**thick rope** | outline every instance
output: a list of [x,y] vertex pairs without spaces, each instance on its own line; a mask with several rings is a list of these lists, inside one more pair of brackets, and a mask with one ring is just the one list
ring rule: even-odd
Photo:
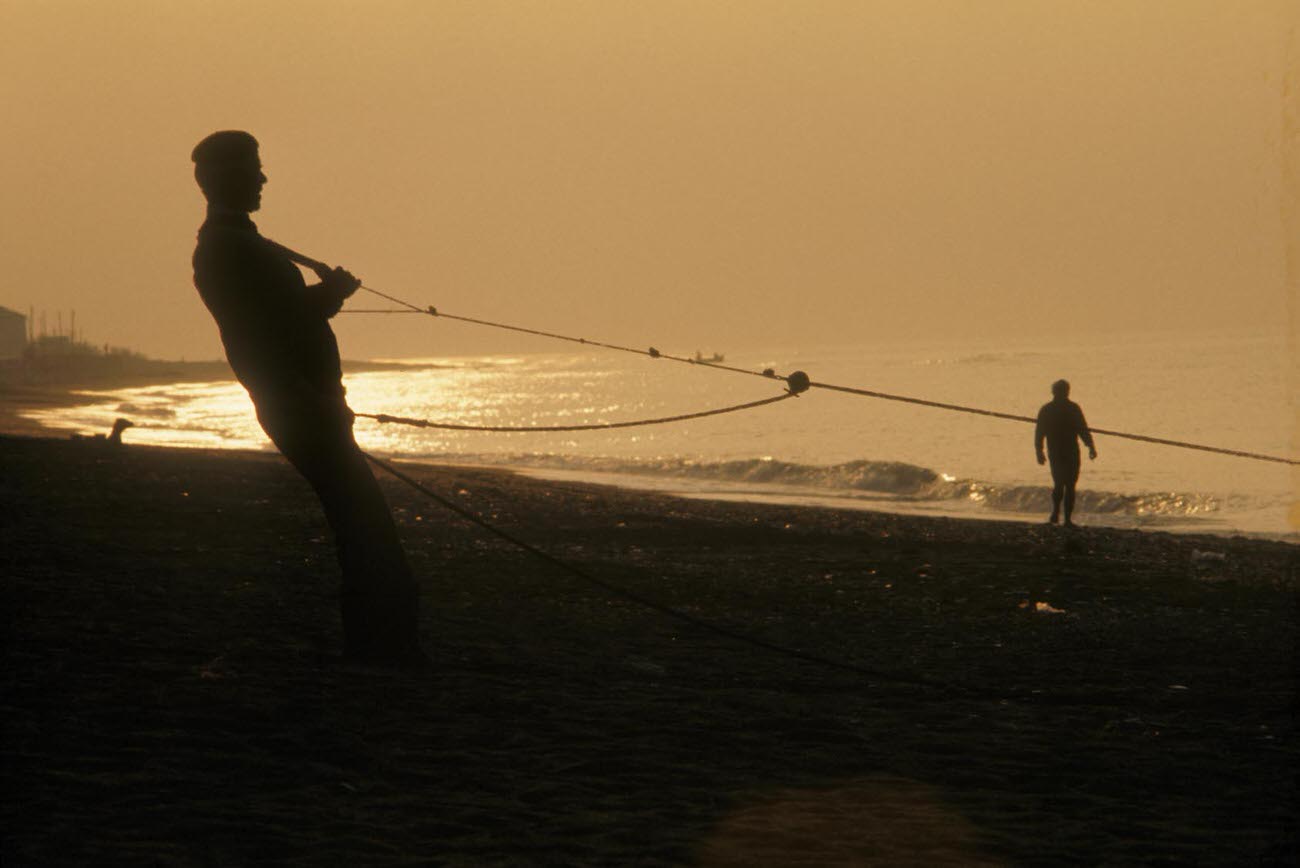
[[[878,392],[859,388],[842,386],[812,381],[810,387],[930,407],[952,411],[1037,424],[1037,418],[1006,413]],[[1246,458],[1255,460],[1295,465],[1300,464],[1298,460],[1264,454],[1204,445],[1098,428],[1089,426],[1091,434],[1099,434],[1119,438]]]
[[671,423],[752,409],[797,397],[797,393],[789,392],[781,395],[747,403],[716,409],[674,416],[622,422],[561,426],[482,426],[435,422],[427,420],[396,416],[385,414],[355,413],[357,417],[369,418],[381,423],[392,423],[424,428],[486,432],[566,432],[623,428]]
[[[652,347],[647,350],[441,312],[432,306],[421,308],[404,300],[362,284],[361,289],[399,305],[411,313],[420,313],[482,326],[619,351],[718,369],[746,375],[773,378],[789,382],[802,372],[783,377],[770,370],[759,372],[718,363],[664,353]],[[1037,420],[1031,417],[886,393],[864,389],[806,380],[806,386],[862,396],[970,414],[1036,424]],[[1300,460],[1265,454],[1105,429],[1091,428],[1092,433],[1136,441],[1295,466],[1300,464]],[[316,271],[329,268],[323,264],[267,239],[263,240],[292,260]]]
[[643,349],[585,338],[567,335],[443,312],[432,306],[421,308],[368,286],[362,285],[361,289],[398,304],[404,305],[409,310],[403,311],[385,310],[381,313],[422,313],[435,317],[573,343],[640,355],[652,358],[660,358],[695,365],[710,367],[742,374],[785,380],[787,378],[770,373],[763,373],[696,358],[665,353],[653,347]]
[[[409,311],[385,311],[381,312],[424,313],[432,316],[620,351],[719,369],[742,374],[772,378],[789,382],[791,378],[768,371],[759,372],[727,365],[664,353],[652,347],[646,350],[558,334],[440,312],[434,308],[422,309],[409,304]],[[809,381],[809,387],[975,415],[1036,424],[1038,420],[1033,417],[935,401],[816,381]],[[1091,433],[1131,440],[1281,464],[1300,465],[1300,460],[1264,454],[1099,428],[1090,427]],[[367,287],[361,288],[402,304],[406,303]]]
[[338,313],[347,314],[401,314],[405,315],[418,314],[426,314],[428,311],[418,310],[396,309],[365,309],[351,308],[353,309],[342,310]]

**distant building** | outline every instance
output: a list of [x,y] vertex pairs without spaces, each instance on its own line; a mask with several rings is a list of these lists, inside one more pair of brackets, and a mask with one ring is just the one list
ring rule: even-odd
[[0,359],[18,358],[22,356],[27,343],[27,316],[0,306]]

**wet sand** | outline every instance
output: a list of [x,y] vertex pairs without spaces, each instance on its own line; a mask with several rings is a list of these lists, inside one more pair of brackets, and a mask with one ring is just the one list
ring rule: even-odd
[[164,449],[0,435],[0,623],[3,645],[2,865],[1042,865],[1293,865],[1296,853],[1295,631],[1298,546],[1260,541],[945,519],[685,500],[474,469],[401,465],[437,492],[589,574],[731,630],[872,671],[850,672],[737,642],[615,597],[476,529],[397,481],[383,479],[424,593],[422,632],[437,669],[417,676],[345,666],[338,660],[337,572],[327,528],[309,488],[274,454]]

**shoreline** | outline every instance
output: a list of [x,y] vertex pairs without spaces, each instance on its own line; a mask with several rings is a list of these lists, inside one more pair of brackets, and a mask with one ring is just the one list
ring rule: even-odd
[[[74,406],[82,393],[154,386],[172,383],[235,382],[233,372],[226,361],[182,361],[142,359],[134,369],[105,368],[97,372],[93,367],[62,371],[29,371],[12,364],[0,369],[0,435],[51,436],[56,432],[20,415],[27,410]],[[379,371],[421,370],[439,367],[435,362],[408,363],[343,360],[342,365],[344,374]]]
[[[571,481],[632,491],[654,492],[685,498],[751,504],[877,512],[922,518],[980,522],[1007,522],[1033,526],[1043,524],[1041,516],[994,510],[984,515],[965,504],[947,504],[941,501],[912,503],[904,498],[894,499],[886,494],[864,501],[814,491],[773,489],[753,492],[740,485],[719,480],[712,483],[713,491],[694,491],[686,480],[526,466],[469,464],[558,482]],[[0,433],[30,437],[56,437],[70,433],[21,417],[26,410],[69,407],[82,400],[79,393],[149,386],[169,382],[235,381],[225,362],[160,362],[167,374],[121,374],[91,383],[26,385],[0,379]],[[1160,516],[1149,517],[1080,512],[1083,527],[1229,539],[1234,538],[1265,540],[1300,545],[1300,529],[1245,531],[1234,527],[1199,527],[1195,519]],[[436,368],[436,363],[344,361],[345,373]],[[467,464],[427,459],[450,467]],[[420,462],[419,458],[397,456],[398,460]]]
[[312,492],[278,454],[0,436],[0,647],[5,655],[3,792],[0,855],[19,864],[383,863],[532,864],[544,858],[573,865],[932,864],[1283,864],[1296,853],[1295,633],[1300,547],[1283,543],[1090,528],[1069,535],[1036,525],[692,500],[583,484],[540,482],[509,471],[402,463],[403,470],[500,528],[601,580],[729,631],[865,670],[852,673],[701,630],[582,582],[469,525],[390,477],[380,476],[422,591],[421,635],[436,664],[432,675],[412,676],[341,665],[333,546]]
[[[852,497],[799,490],[787,492],[771,488],[760,492],[747,491],[743,486],[729,486],[723,482],[713,482],[711,490],[693,491],[674,477],[620,476],[614,473],[561,470],[523,466],[504,468],[536,479],[573,482],[636,491],[652,492],[686,499],[788,507],[882,513],[926,519],[1004,523],[1029,526],[1048,526],[1041,513],[1028,514],[993,511],[980,512],[981,507],[963,503],[959,506],[940,501],[914,501],[882,495],[859,500]],[[1192,537],[1253,539],[1300,545],[1300,531],[1247,531],[1229,527],[1216,528],[1197,525],[1206,519],[1101,515],[1096,513],[1075,512],[1082,528],[1149,533],[1166,533]],[[489,468],[493,465],[473,465]]]

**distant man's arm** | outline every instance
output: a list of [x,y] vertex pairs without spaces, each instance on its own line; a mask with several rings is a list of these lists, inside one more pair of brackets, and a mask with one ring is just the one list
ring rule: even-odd
[[1082,440],[1088,447],[1090,460],[1096,459],[1097,453],[1091,433],[1081,408],[1078,413],[1078,419],[1079,435]]
[[1044,442],[1046,438],[1045,424],[1044,423],[1043,412],[1041,409],[1037,418],[1034,439],[1034,444],[1037,461],[1040,465],[1045,464],[1047,459],[1044,450]]

